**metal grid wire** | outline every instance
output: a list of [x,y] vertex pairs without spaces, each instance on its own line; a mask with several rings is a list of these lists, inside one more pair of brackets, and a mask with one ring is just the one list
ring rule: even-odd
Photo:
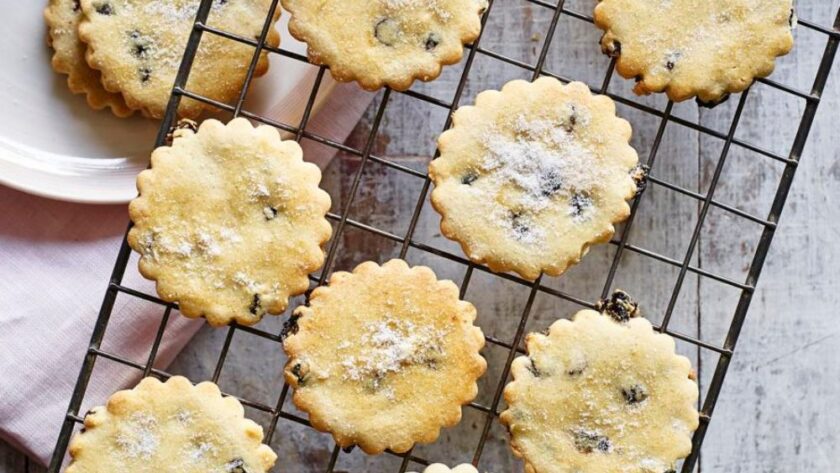
[[[606,94],[615,101],[659,118],[658,131],[645,164],[652,168],[667,125],[675,123],[724,142],[706,194],[698,193],[649,176],[649,183],[668,188],[699,203],[699,216],[683,259],[677,260],[628,243],[627,238],[643,198],[643,192],[632,201],[632,213],[619,235],[610,243],[617,247],[600,295],[605,298],[610,293],[623,252],[628,251],[662,262],[680,270],[659,330],[704,350],[719,354],[717,365],[702,404],[699,429],[694,433],[692,454],[683,462],[682,473],[693,471],[749,306],[835,56],[840,40],[840,10],[831,28],[800,19],[799,25],[825,36],[826,44],[811,91],[802,91],[768,79],[757,81],[806,102],[790,153],[786,156],[767,150],[758,144],[740,140],[734,136],[750,90],[740,94],[732,121],[725,134],[671,115],[673,102],[669,101],[662,111],[611,93],[609,89],[616,60],[611,60],[600,87],[592,89],[594,93]],[[207,25],[212,0],[202,0],[155,145],[162,146],[176,121],[176,111],[181,99],[186,97],[293,134],[296,141],[308,139],[360,158],[360,164],[353,178],[348,200],[339,214],[331,213],[327,217],[336,224],[320,277],[311,277],[314,286],[325,284],[333,269],[342,235],[348,226],[388,239],[400,246],[399,256],[404,259],[410,248],[433,254],[464,266],[464,274],[461,285],[461,298],[465,294],[474,271],[479,270],[527,287],[530,291],[512,340],[508,342],[488,336],[487,342],[507,349],[507,355],[499,383],[495,387],[490,405],[472,402],[468,408],[477,409],[484,417],[480,439],[473,452],[473,463],[478,465],[492,425],[498,417],[500,403],[512,360],[519,354],[532,306],[539,292],[592,308],[597,303],[543,285],[542,277],[532,282],[513,275],[492,273],[485,267],[475,265],[460,255],[434,248],[414,239],[419,217],[430,186],[427,174],[374,155],[372,151],[390,96],[398,92],[448,110],[444,130],[451,126],[451,114],[459,106],[472,65],[478,54],[527,70],[533,78],[550,76],[567,83],[573,79],[545,70],[544,66],[559,19],[564,16],[591,23],[593,17],[564,7],[565,1],[524,0],[551,11],[551,19],[536,64],[528,64],[480,46],[481,36],[467,48],[463,71],[450,103],[415,91],[396,92],[385,88],[363,148],[356,149],[309,131],[307,127],[326,68],[320,67],[299,124],[282,123],[242,110],[260,54],[268,52],[306,63],[306,56],[265,44],[279,0],[273,0],[259,39],[245,38]],[[123,240],[49,468],[49,472],[58,472],[75,426],[83,421],[80,410],[97,358],[101,357],[161,378],[171,375],[153,367],[166,326],[176,305],[123,285],[122,281],[131,253],[127,241]],[[371,161],[422,179],[423,185],[406,233],[398,235],[352,219],[348,216],[366,166]],[[746,279],[740,282],[690,264],[704,223],[711,206],[763,227]],[[687,273],[714,280],[740,290],[740,298],[732,317],[724,344],[720,346],[671,330],[669,324]],[[203,34],[218,35],[256,48],[246,78],[235,105],[225,104],[186,90],[187,79]],[[769,215],[760,217],[714,200],[714,194],[732,144],[785,164]],[[139,363],[100,349],[117,297],[121,293],[160,305],[164,312],[146,363]],[[269,414],[271,418],[264,440],[269,444],[281,420],[309,425],[307,420],[283,409],[290,387],[284,384],[274,406],[238,397],[245,405]],[[283,333],[270,333],[259,328],[231,325],[228,331],[211,380],[218,382],[234,333],[239,330],[282,344]],[[390,453],[402,458],[399,472],[405,472],[410,463],[427,466],[433,459],[419,458],[410,451],[404,454]],[[337,445],[333,449],[326,471],[332,472],[342,451]],[[494,1],[490,0],[482,19],[484,26],[492,13]]]

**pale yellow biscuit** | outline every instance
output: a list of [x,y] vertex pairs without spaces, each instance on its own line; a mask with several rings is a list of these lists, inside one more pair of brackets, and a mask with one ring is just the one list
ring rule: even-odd
[[624,78],[637,78],[635,93],[666,92],[670,100],[679,101],[695,96],[703,104],[716,104],[732,93],[743,91],[753,83],[754,79],[770,75],[774,68],[775,57],[789,53],[793,45],[792,26],[794,18],[791,0],[602,0],[596,7],[594,13],[595,24],[605,32],[601,40],[602,49],[605,53],[618,57],[616,69]]
[[[572,321],[561,319],[552,325],[547,335],[532,333],[526,339],[528,355],[515,359],[511,369],[513,380],[505,388],[504,395],[509,407],[501,415],[501,421],[510,431],[512,448],[515,454],[524,459],[527,473],[665,473],[672,470],[676,462],[689,454],[692,448],[691,435],[698,428],[699,416],[696,407],[698,388],[692,377],[689,359],[675,354],[675,343],[671,337],[654,332],[649,321],[639,318],[632,318],[622,323],[591,310],[577,312]],[[621,310],[621,318],[629,314]]]
[[55,71],[67,75],[67,83],[71,92],[75,94],[84,94],[90,107],[96,110],[100,110],[107,107],[118,117],[126,117],[131,115],[135,112],[126,105],[125,101],[120,94],[106,91],[101,82],[100,73],[89,66],[85,59],[86,45],[80,41],[78,34],[78,25],[82,17],[81,7],[78,0],[49,0],[48,6],[43,10],[49,33],[48,40],[54,51],[51,62]]
[[[147,115],[157,118],[163,117],[169,98],[196,15],[200,0],[81,0],[81,6],[86,18],[79,24],[79,37],[88,45],[87,63],[102,73],[102,83],[107,91],[121,92],[129,107],[141,110]],[[233,41],[210,33],[204,33],[186,87],[190,91],[228,104],[238,97],[255,50],[252,46]],[[209,25],[247,38],[257,38],[261,33],[269,10],[270,0],[214,0],[208,21]],[[179,116],[196,118],[207,105],[185,97],[179,108]],[[256,68],[255,76],[263,75],[268,69],[267,53],[262,53]],[[272,46],[279,45],[279,33],[272,27],[265,43]]]
[[420,266],[410,268],[403,260],[392,260],[380,266],[372,262],[361,263],[352,273],[340,272],[332,274],[329,285],[317,288],[311,295],[310,304],[295,311],[296,325],[292,334],[283,342],[288,359],[285,371],[286,380],[294,389],[293,401],[297,407],[308,413],[313,428],[331,433],[341,447],[357,445],[370,454],[378,454],[387,449],[404,453],[416,443],[429,443],[437,438],[441,428],[454,425],[460,420],[462,406],[473,400],[477,393],[476,381],[486,370],[486,362],[478,351],[485,345],[481,329],[473,325],[477,312],[472,304],[459,300],[457,286],[450,281],[439,281],[430,268]]
[[293,141],[282,141],[275,128],[267,126],[253,127],[246,119],[238,118],[225,125],[215,120],[204,121],[196,133],[188,129],[176,131],[172,147],[160,147],[152,153],[151,168],[138,175],[139,197],[130,203],[129,212],[134,226],[128,234],[128,243],[141,254],[139,268],[144,277],[157,281],[157,292],[163,300],[179,303],[181,312],[188,317],[205,317],[211,325],[218,326],[235,321],[242,324],[255,324],[265,313],[280,314],[286,308],[289,297],[303,293],[309,286],[308,274],[320,268],[324,260],[322,246],[330,237],[331,227],[325,216],[330,207],[330,196],[317,186],[322,175],[316,165],[303,162],[301,147]]
[[183,473],[234,472],[263,473],[269,471],[276,459],[276,454],[267,446],[261,443],[263,438],[262,428],[254,422],[245,418],[243,406],[235,398],[223,397],[215,383],[205,382],[194,386],[184,377],[174,377],[163,383],[154,378],[145,378],[133,389],[118,392],[111,396],[106,405],[95,408],[86,415],[83,430],[74,436],[68,449],[72,459],[66,473],[113,473],[120,472],[143,473],[176,472]]
[[627,121],[616,117],[614,101],[604,96],[592,95],[586,85],[577,82],[564,85],[555,79],[544,77],[532,83],[520,80],[507,83],[501,91],[485,91],[478,95],[475,106],[460,107],[453,115],[453,127],[437,140],[441,156],[430,164],[429,173],[436,186],[430,200],[442,217],[441,230],[446,237],[458,241],[469,258],[498,272],[515,271],[524,278],[534,280],[541,274],[559,275],[585,255],[590,245],[609,240],[614,233],[614,224],[625,219],[631,212],[627,202],[638,188],[631,174],[638,162],[637,154],[629,144],[631,128]]
[[294,37],[307,43],[309,60],[316,64],[329,66],[332,75],[339,81],[357,81],[364,89],[375,90],[385,85],[398,90],[408,89],[415,79],[430,81],[439,76],[443,65],[458,63],[463,54],[463,46],[475,40],[481,31],[481,15],[487,7],[487,0],[282,0],[283,5],[291,14],[289,29]]
[[435,464],[430,464],[427,468],[423,470],[423,473],[478,473],[478,471],[475,467],[470,464],[464,464],[454,467],[451,469],[443,464],[437,463]]

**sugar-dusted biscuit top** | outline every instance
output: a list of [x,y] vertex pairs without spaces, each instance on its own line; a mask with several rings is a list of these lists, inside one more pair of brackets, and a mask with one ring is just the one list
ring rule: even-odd
[[446,237],[458,241],[469,258],[498,272],[514,271],[527,279],[536,279],[540,274],[559,275],[585,255],[590,245],[607,241],[614,233],[614,224],[625,219],[631,211],[627,202],[636,192],[637,184],[632,175],[638,163],[637,154],[629,144],[631,128],[628,122],[616,116],[614,102],[606,96],[591,94],[586,85],[576,82],[565,85],[552,78],[545,77],[532,82],[517,80],[508,83],[499,91],[484,91],[477,96],[475,105],[461,107],[454,114],[452,128],[442,134],[438,141],[440,157],[430,163],[429,174],[435,185],[430,201],[442,217],[441,230]]
[[416,443],[429,443],[437,438],[441,428],[455,425],[460,420],[462,406],[473,400],[477,393],[476,381],[486,370],[486,362],[479,352],[485,343],[481,330],[473,324],[477,312],[472,304],[460,300],[457,286],[450,281],[438,280],[432,270],[422,266],[410,267],[403,260],[391,260],[381,266],[372,262],[363,263],[350,272],[335,272],[327,285],[312,291],[308,307],[300,307],[295,312],[291,334],[283,343],[288,359],[285,371],[286,380],[294,389],[293,401],[298,408],[308,413],[313,428],[331,433],[341,447],[357,445],[367,453],[378,454],[387,449],[397,452],[406,452]]
[[594,23],[605,32],[601,40],[602,51],[618,58],[616,69],[624,78],[636,78],[635,93],[666,92],[670,100],[679,101],[694,97],[703,104],[712,105],[724,100],[729,94],[745,90],[755,79],[772,74],[776,57],[787,54],[793,46],[792,28],[795,20],[792,0],[714,0],[707,1],[685,0],[652,1],[647,0],[602,0],[594,9]]
[[268,126],[253,127],[246,119],[236,118],[226,125],[213,119],[203,122],[196,132],[186,129],[177,131],[172,145],[158,148],[152,153],[151,168],[138,175],[139,196],[128,207],[133,226],[128,235],[128,243],[141,255],[139,268],[143,276],[156,281],[157,292],[165,301],[178,303],[181,313],[189,317],[204,317],[214,326],[235,322],[248,325],[256,323],[266,314],[281,314],[287,306],[289,297],[303,293],[309,286],[309,274],[320,268],[324,260],[323,246],[331,235],[331,227],[325,216],[331,205],[329,195],[318,187],[322,175],[317,166],[303,161],[301,147],[294,141],[282,141],[276,129]]
[[163,383],[155,378],[144,378],[134,389],[117,392],[110,397],[106,405],[94,408],[85,416],[84,429],[73,437],[68,450],[72,459],[66,473],[132,472],[137,473],[177,472],[184,473],[232,472],[267,473],[276,460],[276,454],[266,445],[262,444],[263,432],[259,425],[244,417],[244,409],[236,399],[222,396],[217,386],[209,381],[193,386],[186,378],[175,376]]
[[481,15],[487,7],[487,0],[336,0],[332,1],[282,0],[283,7],[291,13],[289,28],[294,37],[308,44],[308,56],[311,62],[328,66],[333,76],[340,81],[357,81],[365,89],[374,90],[384,86],[399,90],[407,90],[416,79],[429,81],[439,76],[443,65],[458,63],[463,54],[463,47],[476,39],[481,31]]

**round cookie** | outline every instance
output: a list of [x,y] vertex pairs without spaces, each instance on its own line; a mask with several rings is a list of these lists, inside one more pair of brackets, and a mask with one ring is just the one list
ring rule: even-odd
[[[128,106],[154,118],[163,118],[200,1],[194,0],[79,0],[86,19],[79,24],[79,37],[88,45],[87,61],[91,67],[101,71],[104,88],[112,92],[121,92]],[[255,48],[209,33],[204,33],[186,85],[187,90],[227,104],[239,96]],[[208,20],[209,25],[231,33],[250,38],[259,37],[269,10],[270,0],[214,0]],[[207,105],[185,97],[179,106],[179,116],[196,118]],[[255,70],[255,77],[265,74],[268,67],[267,53],[263,53]],[[279,43],[279,34],[273,27],[265,43],[276,47]]]
[[592,95],[586,85],[576,82],[565,85],[553,78],[543,77],[532,83],[520,80],[507,83],[501,91],[484,91],[477,96],[475,106],[460,107],[453,115],[453,127],[441,135],[438,141],[440,157],[430,163],[429,174],[435,185],[430,201],[442,217],[441,230],[446,237],[458,241],[469,258],[498,272],[515,271],[525,278],[534,281],[541,273],[556,276],[578,262],[592,244],[608,241],[614,233],[614,224],[625,219],[631,212],[626,200],[634,196],[638,186],[631,175],[638,162],[637,154],[629,144],[631,128],[627,121],[616,117],[614,102],[605,96]]
[[463,464],[455,467],[451,469],[443,464],[437,463],[435,464],[430,464],[427,468],[423,470],[423,473],[478,473],[478,471],[475,467],[470,464]]
[[262,444],[263,434],[262,428],[254,422],[244,418],[244,409],[236,399],[222,396],[216,384],[205,382],[194,386],[185,378],[176,376],[163,383],[154,378],[145,378],[133,389],[114,393],[105,406],[94,408],[85,417],[83,430],[74,436],[69,448],[72,460],[65,473],[90,473],[113,472],[154,473],[163,471],[185,473],[229,472],[266,473],[276,461],[276,454],[266,445]]
[[403,260],[392,260],[380,266],[372,262],[361,263],[352,273],[337,272],[332,275],[328,286],[319,287],[311,293],[309,306],[295,310],[291,334],[283,343],[288,358],[284,377],[294,389],[293,403],[308,415],[313,428],[331,433],[341,447],[357,445],[367,453],[378,454],[387,449],[397,452],[406,452],[416,443],[428,443],[437,439],[441,428],[455,425],[461,419],[461,406],[473,400],[477,393],[476,381],[486,370],[486,362],[479,352],[484,344],[483,333],[473,323],[477,312],[472,304],[458,299],[458,287],[450,281],[438,281],[431,269],[422,266],[410,267]]
[[788,53],[793,45],[792,27],[794,19],[792,0],[730,0],[724,1],[670,0],[666,2],[653,2],[646,0],[602,0],[594,9],[594,23],[605,32],[600,42],[605,54],[618,57],[616,69],[624,78],[636,78],[635,93],[642,94],[665,91],[671,100],[680,101],[696,96],[700,104],[711,105],[721,102],[731,93],[743,91],[753,83],[754,79],[770,75],[774,68],[775,58]]
[[527,473],[596,472],[626,472],[665,473],[673,470],[675,463],[689,454],[692,447],[691,435],[698,427],[699,417],[696,407],[698,388],[692,377],[689,359],[675,354],[675,343],[671,337],[654,332],[649,321],[634,317],[625,322],[591,310],[577,312],[572,321],[561,319],[552,325],[547,335],[531,333],[526,340],[528,355],[515,359],[511,369],[513,380],[505,388],[504,394],[509,407],[500,416],[501,422],[509,429],[513,453],[524,459]]
[[67,75],[67,83],[71,92],[75,94],[84,94],[90,107],[96,110],[108,108],[118,117],[128,117],[135,111],[128,107],[120,94],[106,91],[101,82],[100,73],[89,66],[85,60],[86,46],[78,37],[78,25],[82,18],[81,7],[78,0],[50,0],[44,11],[45,20],[49,31],[48,41],[54,52],[51,62],[53,69],[57,72]]
[[279,133],[270,126],[253,127],[245,118],[238,118],[225,125],[215,120],[204,121],[196,133],[188,129],[176,130],[172,146],[156,148],[151,158],[151,169],[141,172],[137,180],[140,195],[128,206],[133,225],[128,235],[129,246],[141,254],[139,268],[142,275],[157,282],[157,293],[166,301],[179,303],[180,311],[188,317],[204,316],[211,325],[218,326],[234,322],[250,325],[260,320],[265,313],[280,314],[285,310],[289,297],[303,293],[309,286],[308,274],[320,268],[324,260],[322,246],[330,237],[331,227],[325,216],[331,204],[328,194],[317,187],[322,175],[316,165],[303,162],[301,147],[293,141],[281,141]]
[[309,61],[315,64],[328,66],[333,76],[340,81],[357,81],[364,89],[375,90],[385,85],[397,90],[407,90],[415,79],[429,81],[439,77],[443,65],[455,64],[462,58],[464,45],[473,42],[479,35],[481,28],[481,16],[487,7],[487,0],[340,0],[336,1],[282,0],[283,7],[291,13],[289,29],[294,37],[307,43]]

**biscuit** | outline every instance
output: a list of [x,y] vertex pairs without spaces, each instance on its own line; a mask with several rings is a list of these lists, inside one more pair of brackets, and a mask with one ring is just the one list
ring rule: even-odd
[[291,13],[289,28],[292,35],[299,40],[307,43],[309,61],[315,64],[328,66],[334,78],[340,81],[357,81],[364,89],[375,90],[385,85],[397,90],[407,90],[415,79],[429,81],[439,77],[443,65],[455,64],[462,58],[464,45],[473,42],[479,35],[481,28],[481,16],[487,7],[487,0],[282,0],[283,7]]
[[592,95],[586,85],[576,82],[565,85],[553,78],[543,77],[532,83],[520,80],[507,83],[501,91],[484,91],[477,96],[475,106],[460,107],[453,115],[453,127],[441,135],[438,141],[440,157],[430,163],[429,174],[435,185],[430,201],[442,217],[441,228],[443,235],[460,243],[464,252],[473,262],[486,265],[496,272],[514,271],[530,281],[543,273],[557,277],[579,261],[592,244],[608,241],[614,233],[614,224],[625,219],[631,211],[627,201],[638,191],[634,177],[639,157],[629,143],[631,128],[628,122],[615,116],[615,103],[606,96]]
[[475,467],[470,464],[463,464],[455,467],[451,469],[445,465],[438,463],[434,464],[430,464],[427,468],[423,470],[423,473],[478,473],[478,471]]
[[78,25],[82,17],[82,12],[78,0],[50,0],[44,11],[44,15],[48,28],[48,41],[54,52],[51,62],[53,69],[57,72],[67,75],[67,84],[72,93],[85,95],[89,106],[97,111],[108,107],[117,117],[128,117],[135,111],[128,107],[120,94],[106,91],[102,85],[99,71],[92,69],[85,61],[86,45],[80,41],[78,34]]
[[276,461],[276,454],[266,445],[262,444],[263,434],[262,428],[254,422],[244,417],[244,409],[236,399],[222,396],[216,384],[205,382],[194,386],[184,377],[173,377],[164,383],[154,378],[144,378],[134,389],[117,392],[108,400],[106,406],[96,407],[85,416],[84,429],[73,437],[69,449],[72,460],[65,473],[131,472],[136,473],[169,472],[189,473],[232,472],[266,473]]
[[294,389],[293,403],[308,415],[313,428],[331,433],[341,447],[356,445],[369,454],[378,454],[387,449],[405,453],[416,443],[429,443],[437,438],[442,427],[451,427],[460,421],[462,406],[473,400],[477,393],[476,381],[486,370],[486,362],[479,352],[485,343],[481,330],[473,324],[477,312],[472,304],[459,300],[457,286],[450,281],[438,281],[431,269],[422,266],[410,267],[403,260],[392,260],[380,266],[372,262],[361,263],[352,273],[335,272],[327,285],[312,291],[308,307],[299,307],[294,314],[292,334],[283,342],[288,358],[284,377]]
[[671,0],[664,2],[653,2],[646,0],[603,0],[594,8],[595,25],[606,32],[600,41],[604,54],[617,57],[616,69],[624,78],[636,78],[635,92],[640,95],[665,91],[671,100],[680,101],[696,96],[701,104],[712,105],[723,101],[730,94],[745,90],[756,78],[765,77],[772,73],[776,56],[787,54],[793,46],[792,28],[794,19],[792,0],[737,0],[719,1]]
[[[101,71],[102,83],[107,91],[121,92],[128,106],[154,118],[163,118],[200,1],[193,0],[80,0],[85,17],[79,25],[79,36],[88,46],[86,59],[91,67]],[[211,33],[204,33],[186,85],[187,90],[224,103],[229,103],[238,97],[254,52],[253,46],[233,41]],[[214,0],[208,21],[208,25],[248,38],[260,37],[269,9],[270,0]],[[178,112],[181,117],[195,118],[209,105],[185,97],[181,102]],[[267,53],[262,53],[253,76],[263,75],[268,69]],[[279,43],[279,33],[272,27],[265,43],[276,48]],[[275,21],[280,16],[277,8]]]
[[329,195],[317,186],[322,175],[316,165],[303,162],[301,147],[293,141],[282,141],[277,130],[268,126],[253,127],[245,118],[238,118],[225,125],[215,120],[206,120],[195,132],[189,129],[177,130],[171,147],[160,147],[152,153],[151,168],[140,173],[137,180],[140,195],[128,206],[133,225],[128,235],[129,245],[141,255],[139,268],[142,275],[157,282],[157,292],[163,300],[179,303],[180,311],[187,317],[205,317],[211,325],[217,326],[235,322],[248,325],[256,323],[265,313],[280,314],[285,310],[289,297],[303,293],[309,286],[308,274],[320,268],[324,260],[323,244],[330,238],[331,227],[325,216],[331,205]]
[[513,379],[505,388],[504,395],[509,407],[500,416],[501,422],[509,429],[513,453],[524,459],[527,473],[578,472],[638,472],[665,473],[673,470],[675,463],[692,452],[692,434],[698,427],[699,417],[696,407],[698,388],[692,377],[689,359],[675,354],[675,341],[667,335],[654,332],[646,319],[613,317],[590,310],[577,312],[572,321],[560,320],[551,325],[547,335],[532,333],[526,339],[528,356],[518,357],[510,367]]

